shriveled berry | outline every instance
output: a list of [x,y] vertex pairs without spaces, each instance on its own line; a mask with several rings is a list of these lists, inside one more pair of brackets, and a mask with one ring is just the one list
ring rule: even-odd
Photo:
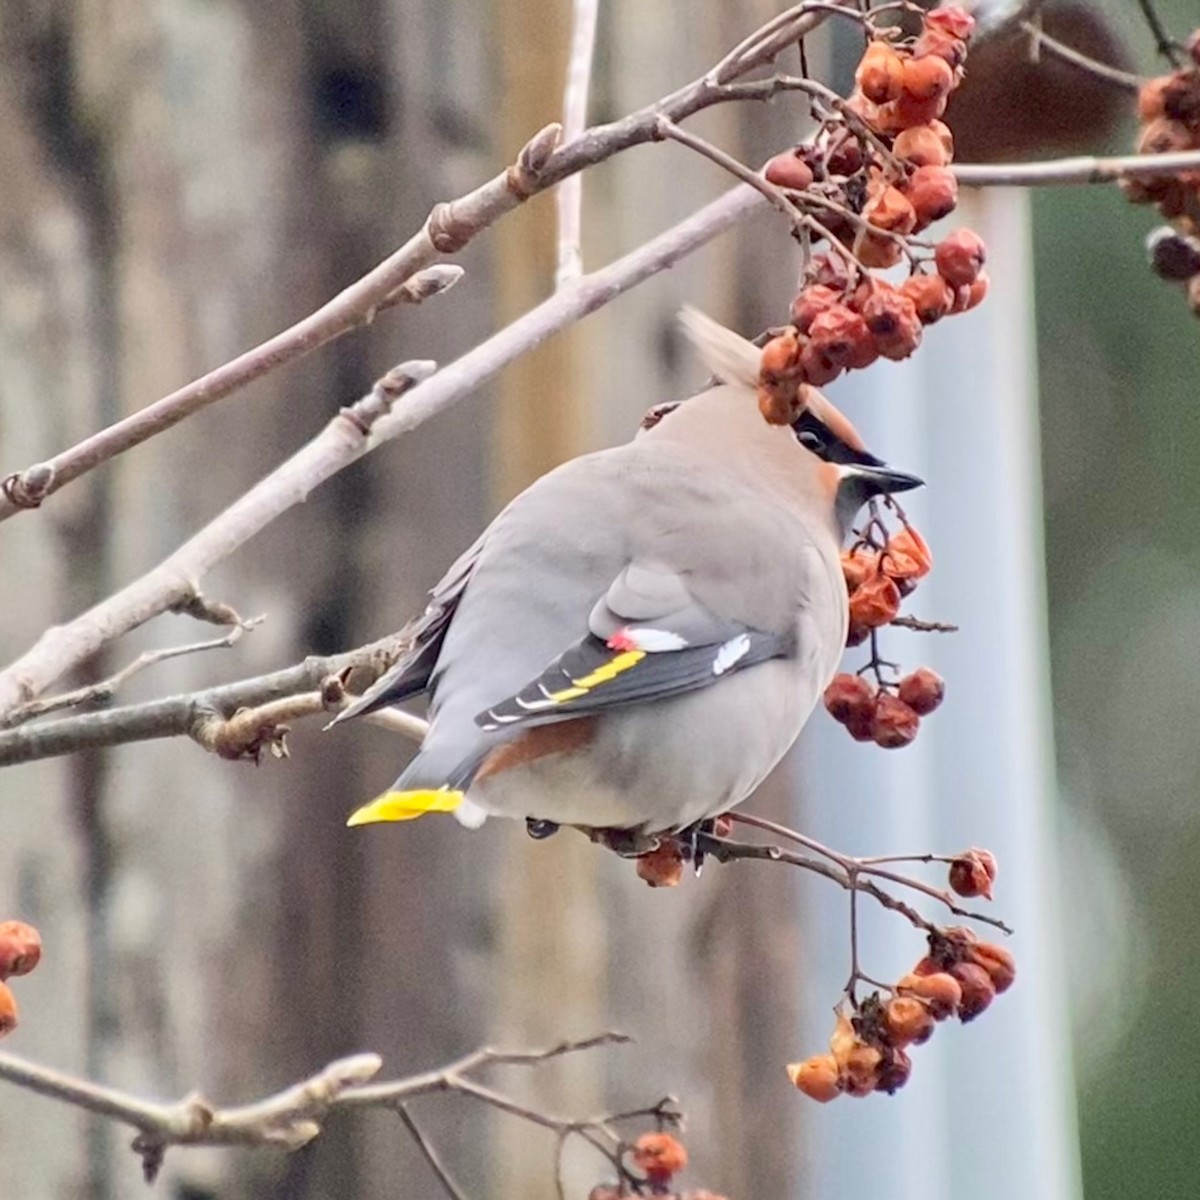
[[862,316],[843,304],[837,303],[829,306],[812,320],[808,329],[809,343],[813,350],[837,366],[844,367],[851,361],[858,345],[870,339],[870,333]]
[[800,356],[800,365],[804,382],[820,388],[833,381],[843,370],[841,363],[835,361],[823,352],[820,347],[808,340],[802,348]]
[[907,524],[901,529],[888,537],[882,562],[885,571],[895,578],[922,578],[931,571],[933,563],[931,552],[924,538],[914,526]]
[[1185,124],[1164,116],[1155,119],[1142,129],[1137,144],[1137,151],[1141,154],[1158,154],[1182,151],[1192,148],[1193,141],[1191,132]]
[[684,862],[682,852],[677,842],[670,840],[665,840],[655,849],[636,858],[636,868],[638,876],[652,887],[675,887],[682,881],[684,870]]
[[1179,70],[1171,76],[1162,93],[1163,110],[1166,117],[1183,122],[1193,128],[1200,117],[1200,70]]
[[926,667],[922,667],[900,679],[898,691],[899,697],[920,716],[928,715],[937,709],[943,701],[945,692],[945,682],[938,674]]
[[[846,641],[847,648],[852,648],[862,644],[869,638],[871,631],[869,627],[857,623],[851,620],[848,626]],[[865,740],[869,740],[869,732]]]
[[631,1156],[635,1166],[646,1174],[653,1184],[665,1184],[672,1176],[685,1168],[688,1161],[688,1154],[682,1143],[670,1134],[662,1132],[642,1134],[635,1140]]
[[860,310],[875,339],[881,354],[890,359],[900,360],[908,357],[920,344],[922,327],[912,300],[897,289],[877,285],[871,295],[862,303]]
[[948,875],[949,886],[956,894],[968,898],[983,897],[990,900],[992,896],[992,880],[980,859],[970,851],[955,858],[950,865]]
[[957,291],[953,310],[954,314],[964,313],[979,305],[986,296],[990,288],[990,279],[986,271],[981,270],[971,284]]
[[42,948],[40,936],[37,930],[27,923],[15,919],[0,923],[0,982],[11,976],[25,975],[34,969],[40,961]]
[[852,134],[848,132],[830,145],[827,158],[828,171],[834,175],[850,176],[862,169],[864,162],[864,154],[861,142]]
[[724,838],[731,835],[733,824],[733,819],[728,813],[719,815],[713,819],[713,835],[720,838]]
[[962,989],[958,980],[949,973],[940,971],[927,974],[910,974],[903,977],[896,985],[897,994],[914,996],[926,1003],[934,1020],[941,1021],[955,1014],[962,1000]]
[[874,1091],[878,1082],[883,1055],[879,1048],[858,1039],[848,1052],[842,1065],[841,1076],[844,1090],[851,1095],[861,1097],[869,1094]]
[[892,1095],[907,1082],[911,1074],[912,1064],[910,1057],[902,1048],[894,1047],[886,1052],[876,1073],[875,1090]]
[[894,238],[882,233],[862,231],[856,237],[854,244],[854,253],[863,266],[873,269],[884,269],[899,264],[903,254],[900,243]]
[[903,63],[902,90],[906,96],[918,101],[933,101],[945,98],[954,87],[954,71],[950,64],[940,57],[932,55],[925,57],[908,59]]
[[1140,89],[1138,96],[1138,114],[1141,121],[1147,123],[1165,115],[1165,97],[1167,89],[1174,79],[1174,75],[1170,74],[1149,79]]
[[814,318],[830,307],[841,302],[840,292],[826,285],[814,284],[804,287],[793,300],[790,311],[792,322],[800,333],[807,333]]
[[997,995],[1007,991],[1015,981],[1016,971],[1015,957],[1005,948],[993,943],[980,942],[969,949],[970,961],[986,970]]
[[889,1001],[884,1011],[884,1023],[891,1045],[898,1047],[924,1043],[933,1033],[935,1021],[927,1005],[914,996],[896,995]]
[[767,382],[792,376],[797,366],[800,348],[800,342],[795,332],[790,329],[768,341],[763,348],[760,361],[760,378]]
[[967,56],[967,48],[962,40],[942,30],[930,29],[922,33],[913,44],[912,53],[914,60],[932,56],[942,59],[953,69],[962,68]]
[[832,717],[844,725],[853,719],[866,716],[869,720],[874,711],[876,692],[875,686],[861,676],[845,673],[836,675],[824,692],[824,705]]
[[888,43],[877,40],[871,42],[866,49],[856,71],[855,82],[865,97],[873,103],[881,104],[899,97],[903,84],[905,62]]
[[880,230],[900,234],[910,234],[915,227],[917,219],[912,202],[897,187],[887,186],[867,205],[863,214],[868,223]]
[[958,195],[957,179],[951,170],[944,166],[927,165],[919,167],[908,181],[906,194],[915,213],[918,226],[922,228],[949,215],[957,207]]
[[[927,99],[920,99],[904,91],[899,99],[886,106],[886,111],[881,110],[880,120],[888,126],[890,132],[897,132],[920,125],[929,124],[939,120],[945,112],[947,104],[947,95],[942,95]],[[941,60],[927,59],[921,61],[930,62]]]
[[878,698],[872,720],[873,741],[882,748],[901,748],[911,743],[915,738],[919,729],[920,718],[912,709],[897,697],[887,692],[881,692]]
[[969,40],[975,30],[975,19],[964,7],[957,5],[941,5],[925,14],[924,21],[926,29],[935,29],[946,32],[963,41]]
[[807,274],[813,285],[818,285],[830,288],[839,296],[845,293],[851,285],[851,272],[846,260],[841,254],[824,253],[813,256]]
[[861,546],[855,549],[841,552],[841,561],[848,592],[852,592],[870,577],[879,573],[880,563],[880,554]]
[[764,176],[767,181],[779,187],[799,191],[807,190],[815,180],[812,168],[792,151],[787,151],[776,155],[768,161],[764,169]]
[[949,160],[949,154],[943,139],[933,125],[925,124],[903,130],[897,134],[893,146],[893,154],[902,161],[917,166],[945,166]]
[[968,229],[958,229],[943,238],[935,248],[935,264],[939,274],[954,288],[970,285],[978,276],[986,260],[986,247],[979,235]]
[[821,1103],[826,1103],[836,1098],[841,1092],[841,1084],[839,1067],[837,1061],[832,1054],[814,1056],[802,1062],[788,1065],[787,1070],[788,1076],[793,1085],[805,1095]]
[[1154,230],[1147,236],[1146,247],[1152,268],[1160,277],[1171,280],[1186,280],[1200,272],[1200,239],[1180,234],[1170,227],[1165,226]]
[[962,998],[957,1009],[961,1022],[966,1023],[974,1019],[989,1007],[996,994],[996,989],[986,970],[973,962],[960,962],[953,965],[948,972],[958,983],[962,991]]
[[911,276],[898,289],[913,302],[918,318],[923,325],[929,325],[937,322],[949,312],[954,302],[954,294],[939,274],[919,274]]
[[873,629],[890,623],[899,611],[901,597],[894,581],[886,575],[880,574],[864,581],[850,598],[850,623]]
[[760,384],[757,390],[757,400],[760,413],[767,423],[778,425],[791,425],[798,418],[801,408],[798,381],[787,385],[776,384],[769,386]]
[[938,119],[932,119],[928,125],[940,138],[947,157],[947,161],[952,161],[954,157],[954,139],[952,131],[946,123]]
[[18,1009],[15,998],[10,988],[4,983],[0,981],[0,1039],[15,1029],[18,1023]]

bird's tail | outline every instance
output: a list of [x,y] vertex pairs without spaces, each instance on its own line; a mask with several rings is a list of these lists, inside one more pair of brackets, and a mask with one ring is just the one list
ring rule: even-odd
[[684,306],[680,315],[681,325],[706,367],[727,384],[746,387],[752,390],[757,387],[762,352],[750,341],[691,306]]

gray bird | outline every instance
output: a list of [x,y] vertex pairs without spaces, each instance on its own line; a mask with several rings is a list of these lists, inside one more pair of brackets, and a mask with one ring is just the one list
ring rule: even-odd
[[688,829],[743,802],[792,745],[835,672],[844,647],[849,614],[839,552],[855,514],[871,496],[917,487],[921,480],[889,469],[865,451],[851,424],[820,394],[809,388],[805,412],[794,427],[767,424],[754,398],[760,351],[742,337],[689,309],[683,325],[720,383],[665,411],[630,443],[575,459],[549,473],[512,501],[437,585],[425,613],[411,626],[407,653],[337,720],[429,693],[429,729],[419,752],[390,790],[352,814],[350,825],[408,819],[430,811],[450,811],[471,827],[494,815],[527,819],[534,834],[551,832],[560,825],[628,831],[631,839]]

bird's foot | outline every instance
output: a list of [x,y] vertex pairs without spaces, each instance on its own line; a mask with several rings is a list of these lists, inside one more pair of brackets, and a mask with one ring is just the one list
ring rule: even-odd
[[648,834],[640,829],[602,828],[591,828],[586,831],[591,840],[606,847],[622,857],[635,858],[657,849],[662,839],[655,835]]
[[694,823],[673,834],[680,846],[685,860],[692,862],[694,873],[698,877],[701,873],[706,855],[699,845],[699,840],[702,835],[713,835],[715,827],[715,819],[709,818]]
[[535,840],[543,840],[552,836],[559,831],[559,824],[549,820],[533,819],[535,818],[526,818],[527,834]]

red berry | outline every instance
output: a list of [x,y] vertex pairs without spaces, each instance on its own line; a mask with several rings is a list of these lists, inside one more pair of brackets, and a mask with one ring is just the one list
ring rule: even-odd
[[764,176],[767,181],[779,187],[803,192],[813,184],[814,176],[811,167],[790,150],[777,155],[768,161],[764,169]]
[[957,894],[966,898],[983,897],[990,900],[992,896],[991,888],[992,880],[982,862],[972,852],[954,858],[949,868],[949,887]]
[[903,130],[897,134],[893,146],[893,153],[899,160],[918,166],[945,166],[950,158],[950,154],[942,137],[933,124],[925,124]]
[[920,344],[922,327],[912,300],[897,289],[877,283],[872,292],[861,304],[860,311],[872,333],[881,353],[886,357],[896,360],[907,358]]
[[949,973],[959,984],[962,990],[962,998],[959,1005],[958,1014],[961,1021],[967,1023],[982,1013],[990,1005],[996,994],[996,989],[986,970],[972,962],[959,962],[950,967]]
[[954,71],[950,64],[942,58],[934,55],[906,60],[903,65],[902,88],[904,95],[918,102],[929,102],[944,99],[954,87]]
[[920,719],[910,707],[898,698],[886,692],[881,692],[878,698],[872,720],[872,732],[875,743],[883,748],[901,748],[911,743],[917,735]]
[[664,840],[656,849],[636,857],[636,868],[638,876],[652,887],[675,887],[682,881],[684,866],[682,853],[678,844],[672,840]]
[[840,723],[846,724],[855,719],[870,718],[874,711],[876,695],[876,688],[863,677],[847,673],[837,674],[824,692],[824,705],[832,717]]
[[937,709],[943,701],[945,692],[945,681],[930,669],[923,667],[901,678],[898,690],[899,697],[920,716],[928,715]]
[[841,1092],[840,1072],[837,1061],[831,1053],[812,1057],[802,1062],[788,1065],[787,1070],[788,1076],[793,1085],[805,1095],[821,1103],[826,1103],[836,1098]]
[[924,21],[926,28],[940,30],[966,42],[971,36],[975,27],[975,18],[964,8],[957,5],[942,5],[925,14]]
[[870,340],[871,335],[862,316],[843,304],[837,303],[827,307],[812,320],[808,329],[809,343],[815,352],[839,367],[848,365],[860,344]]
[[850,620],[852,625],[876,628],[890,623],[898,613],[901,599],[898,588],[893,580],[885,574],[879,574],[864,581],[850,598]]
[[911,276],[901,286],[899,290],[913,302],[918,318],[924,326],[935,323],[951,311],[955,295],[940,275],[928,275],[920,274]]
[[951,170],[944,166],[927,165],[919,167],[908,181],[906,193],[915,213],[918,226],[924,227],[949,215],[957,207],[958,193],[957,179]]
[[669,1180],[671,1176],[684,1169],[688,1161],[687,1151],[678,1139],[668,1133],[643,1133],[635,1141],[631,1156],[635,1165],[647,1175],[654,1184],[662,1184]]
[[841,302],[840,293],[831,287],[819,284],[813,284],[802,289],[793,300],[790,311],[792,322],[800,333],[807,333],[814,318],[832,306]]
[[26,975],[37,966],[41,956],[41,940],[37,930],[25,922],[11,920],[0,923],[0,981],[12,976]]
[[15,1029],[18,1023],[18,1009],[15,998],[10,988],[4,983],[0,981],[0,1039]]
[[888,43],[876,40],[870,43],[866,49],[856,71],[855,82],[865,97],[873,103],[883,103],[897,98],[902,90],[905,63]]
[[968,229],[959,229],[944,237],[935,247],[935,262],[939,274],[953,287],[969,286],[977,278],[986,260],[986,247],[979,235]]

